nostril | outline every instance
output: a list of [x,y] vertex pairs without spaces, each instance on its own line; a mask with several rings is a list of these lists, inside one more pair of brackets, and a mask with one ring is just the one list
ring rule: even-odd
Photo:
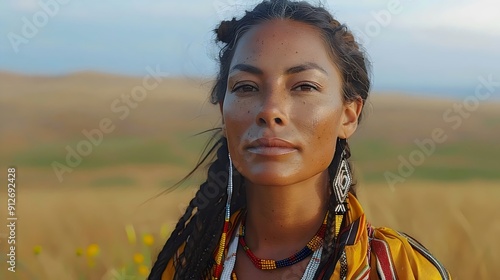
[[261,125],[270,125],[274,124],[281,125],[283,124],[283,120],[280,118],[279,117],[267,120],[264,118],[260,117],[259,119],[258,117],[258,124]]

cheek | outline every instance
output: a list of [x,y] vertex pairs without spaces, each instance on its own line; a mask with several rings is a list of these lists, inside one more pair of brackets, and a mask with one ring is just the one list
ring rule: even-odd
[[310,119],[308,127],[311,128],[306,132],[307,143],[309,143],[314,150],[313,154],[316,159],[323,158],[323,160],[331,160],[333,156],[340,126],[341,118],[340,110],[332,110],[330,106],[330,109],[319,110],[315,110],[313,115]]
[[234,154],[237,150],[245,134],[249,133],[249,129],[253,122],[254,121],[252,105],[237,99],[226,98],[223,109],[223,116],[226,132],[226,137],[228,140],[230,147],[230,151]]
[[341,120],[341,110],[336,106],[317,106],[314,108],[309,108],[306,113],[296,117],[302,120],[297,121],[303,124],[298,128],[304,131],[309,139],[315,141],[327,141],[336,140],[340,126]]
[[314,124],[315,131],[315,135],[318,141],[329,141],[336,140],[338,133],[339,125],[340,121],[339,119],[340,115],[335,113],[330,113],[325,116],[321,116],[324,117],[320,119],[318,118],[313,120]]
[[232,94],[228,93],[226,93],[224,101],[223,110],[223,112],[224,120],[229,119],[233,120],[237,120],[243,117],[245,117],[241,113],[242,111],[248,107],[248,106],[247,102],[245,102],[238,98],[235,98]]
[[250,122],[253,120],[252,115],[253,109],[251,104],[246,104],[249,102],[242,102],[241,100],[235,99],[227,98],[227,103],[225,102],[223,110],[223,114],[224,122],[227,128],[231,128],[231,130],[238,130],[242,128],[241,126]]

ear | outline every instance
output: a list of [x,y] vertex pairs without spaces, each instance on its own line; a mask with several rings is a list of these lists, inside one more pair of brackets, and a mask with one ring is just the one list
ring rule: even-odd
[[359,96],[357,99],[343,105],[342,121],[339,133],[339,138],[347,139],[356,131],[358,123],[358,119],[361,113],[363,105],[363,100]]

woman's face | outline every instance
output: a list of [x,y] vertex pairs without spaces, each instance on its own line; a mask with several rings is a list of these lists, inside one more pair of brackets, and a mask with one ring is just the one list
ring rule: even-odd
[[337,137],[347,138],[354,132],[361,106],[359,101],[344,105],[342,94],[342,83],[339,71],[331,58],[319,31],[306,24],[290,20],[271,20],[253,27],[242,36],[237,44],[230,67],[227,90],[222,107],[223,120],[230,153],[235,167],[250,183],[262,185],[287,185],[304,181],[326,170],[333,158]]

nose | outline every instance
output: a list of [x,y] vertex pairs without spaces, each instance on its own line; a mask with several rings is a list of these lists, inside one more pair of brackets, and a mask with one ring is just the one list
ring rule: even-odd
[[256,118],[257,125],[262,126],[266,126],[270,127],[286,125],[287,121],[287,117],[285,112],[286,106],[286,98],[274,91],[269,93],[265,95],[261,105],[261,109],[257,115]]

